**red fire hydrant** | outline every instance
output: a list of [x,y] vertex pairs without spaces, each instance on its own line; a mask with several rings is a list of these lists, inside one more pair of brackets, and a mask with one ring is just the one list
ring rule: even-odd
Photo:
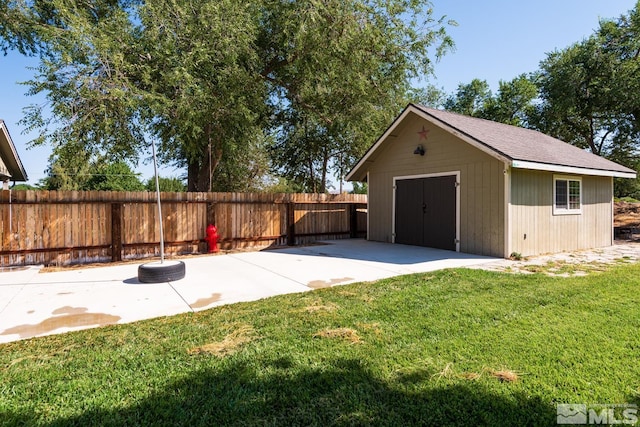
[[206,229],[206,236],[205,240],[207,241],[209,249],[208,250],[209,253],[215,253],[219,251],[217,243],[219,236],[217,232],[217,228],[214,224],[209,224]]

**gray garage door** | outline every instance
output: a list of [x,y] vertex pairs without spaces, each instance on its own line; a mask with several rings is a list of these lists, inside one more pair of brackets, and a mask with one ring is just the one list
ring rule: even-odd
[[395,233],[395,242],[397,243],[430,247],[449,250],[456,250],[456,175],[400,180],[396,180]]

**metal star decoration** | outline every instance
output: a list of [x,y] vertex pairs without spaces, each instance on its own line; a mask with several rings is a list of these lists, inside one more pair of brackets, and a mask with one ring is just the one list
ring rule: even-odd
[[422,125],[422,130],[418,132],[417,132],[419,136],[420,141],[422,141],[424,139],[426,141],[428,137],[428,133],[431,131],[429,129],[425,129],[424,125],[423,127]]

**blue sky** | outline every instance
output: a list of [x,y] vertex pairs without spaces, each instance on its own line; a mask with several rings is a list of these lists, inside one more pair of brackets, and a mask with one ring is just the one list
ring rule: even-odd
[[[520,74],[535,71],[548,52],[564,48],[589,36],[598,26],[599,19],[616,18],[635,7],[635,0],[484,0],[434,0],[434,14],[438,16],[444,15],[458,22],[459,26],[450,28],[449,32],[456,45],[456,50],[443,57],[435,67],[435,78],[429,77],[428,81],[450,93],[455,91],[459,83],[467,83],[476,78],[487,80],[494,91],[500,80],[507,81]],[[6,123],[24,166],[29,176],[29,183],[34,184],[43,178],[51,149],[45,146],[27,150],[27,144],[35,135],[24,134],[24,127],[18,124],[22,116],[22,109],[30,104],[45,102],[43,97],[36,98],[25,96],[26,88],[16,82],[31,79],[33,72],[26,67],[35,67],[38,62],[13,53],[0,57],[0,80],[3,84],[0,93],[0,116]],[[153,175],[153,166],[140,164],[137,170],[145,180]],[[179,176],[183,171],[167,168],[159,170],[162,176]]]

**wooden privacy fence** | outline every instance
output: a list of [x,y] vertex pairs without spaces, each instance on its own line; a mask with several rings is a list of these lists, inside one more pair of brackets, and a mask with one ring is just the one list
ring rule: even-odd
[[[146,258],[159,255],[159,230],[155,192],[59,191],[17,191],[3,190],[0,194],[0,266],[31,265],[61,265]],[[205,231],[208,224],[216,224],[220,237],[220,247],[224,250],[282,245],[306,244],[319,239],[335,239],[364,236],[366,232],[366,195],[227,193],[160,193],[164,228],[165,253],[169,255],[189,254],[206,252]]]

